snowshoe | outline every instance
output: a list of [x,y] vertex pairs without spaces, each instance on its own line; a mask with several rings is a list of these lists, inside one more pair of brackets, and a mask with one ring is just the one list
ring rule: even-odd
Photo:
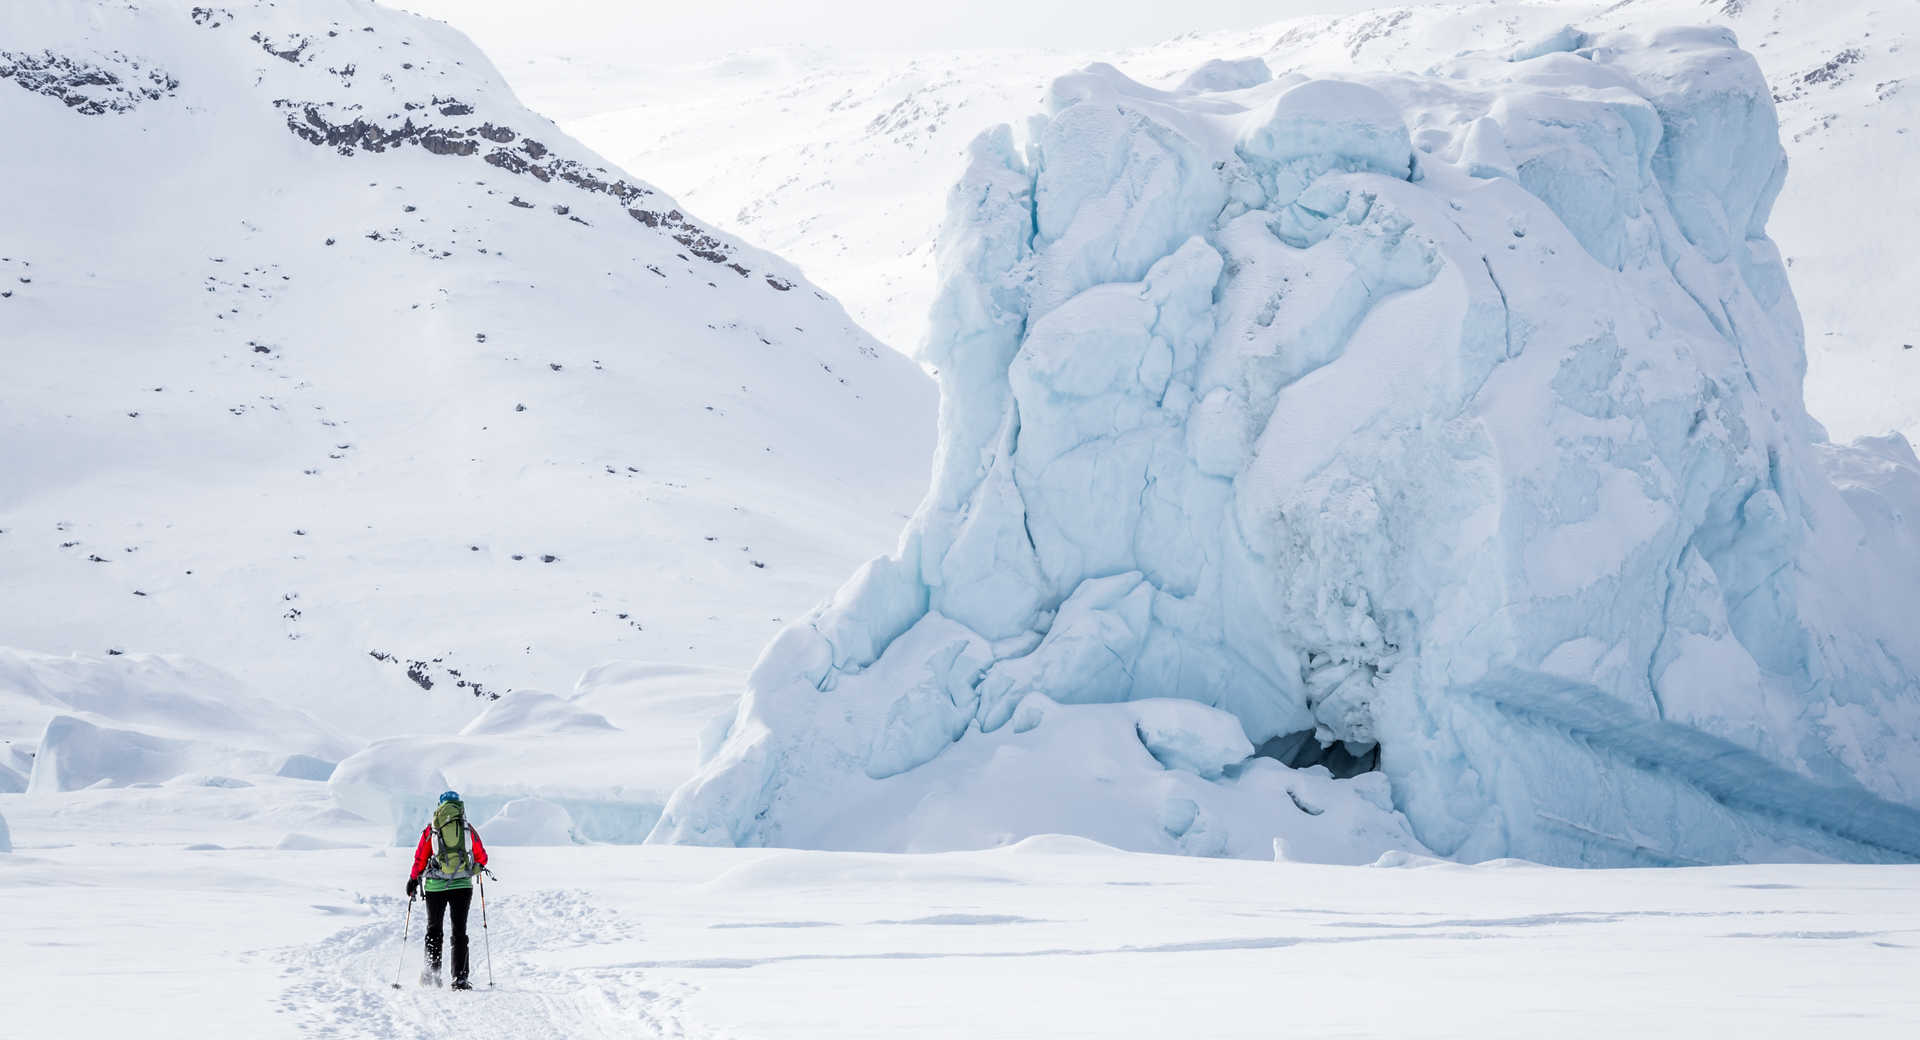
[[423,970],[420,976],[419,984],[424,987],[440,987],[443,983],[442,977],[436,972],[429,968]]
[[465,979],[454,980],[451,986],[451,990],[464,991],[469,991],[473,989],[472,983]]

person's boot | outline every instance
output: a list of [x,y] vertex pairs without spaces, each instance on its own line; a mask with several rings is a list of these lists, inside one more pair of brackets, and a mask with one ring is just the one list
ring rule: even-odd
[[436,941],[438,937],[429,933],[425,947],[425,958],[420,980],[420,985],[437,987],[443,985],[441,970],[441,944]]
[[465,990],[473,988],[469,982],[470,970],[468,937],[463,935],[454,935],[452,943],[452,972],[454,989]]

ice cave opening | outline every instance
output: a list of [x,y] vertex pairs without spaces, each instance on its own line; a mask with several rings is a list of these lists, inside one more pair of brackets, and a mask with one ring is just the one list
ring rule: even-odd
[[1361,744],[1338,740],[1323,744],[1314,730],[1303,730],[1274,737],[1258,745],[1253,756],[1273,759],[1293,769],[1304,769],[1317,765],[1323,766],[1337,779],[1348,779],[1380,769],[1380,747],[1378,743]]

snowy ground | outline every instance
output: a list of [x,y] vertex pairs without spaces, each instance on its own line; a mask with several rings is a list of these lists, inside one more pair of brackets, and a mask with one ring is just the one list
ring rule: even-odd
[[[481,990],[469,996],[390,987],[401,946],[403,852],[393,849],[186,849],[180,816],[125,845],[79,828],[48,800],[0,795],[14,828],[16,853],[0,856],[0,918],[8,922],[0,969],[12,983],[3,1021],[8,1036],[71,1035],[78,1007],[90,1033],[155,1037],[981,1037],[1560,1036],[1910,1036],[1920,1005],[1912,980],[1920,928],[1920,867],[1764,866],[1642,871],[1573,871],[1509,864],[1388,869],[1222,861],[1112,853],[1073,839],[1043,838],[993,852],[906,856],[613,846],[498,850],[489,919],[497,985],[490,990],[475,934]],[[134,826],[137,817],[100,803],[88,818]],[[406,974],[417,975],[419,952],[409,943]]]

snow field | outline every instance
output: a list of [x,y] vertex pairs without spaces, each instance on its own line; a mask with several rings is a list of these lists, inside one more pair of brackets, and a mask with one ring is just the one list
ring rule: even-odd
[[[24,847],[0,861],[0,908],[11,934],[0,967],[35,984],[9,1005],[9,1027],[28,1035],[73,1026],[72,1007],[88,1006],[87,1029],[166,1037],[249,1036],[781,1037],[1026,1036],[1271,1036],[1278,1020],[1315,1035],[1441,1037],[1792,1035],[1839,1028],[1849,1037],[1900,1037],[1917,1012],[1908,971],[1920,920],[1920,879],[1910,867],[1762,866],[1650,871],[1569,871],[1512,863],[1364,868],[1252,863],[1121,854],[1067,839],[1042,839],[991,853],[892,855],[634,847],[502,850],[487,903],[498,986],[485,988],[484,942],[474,934],[478,992],[419,991],[417,947],[409,949],[403,991],[392,991],[403,911],[401,851],[183,852],[176,848]],[[165,964],[155,963],[153,936],[167,936]]]

